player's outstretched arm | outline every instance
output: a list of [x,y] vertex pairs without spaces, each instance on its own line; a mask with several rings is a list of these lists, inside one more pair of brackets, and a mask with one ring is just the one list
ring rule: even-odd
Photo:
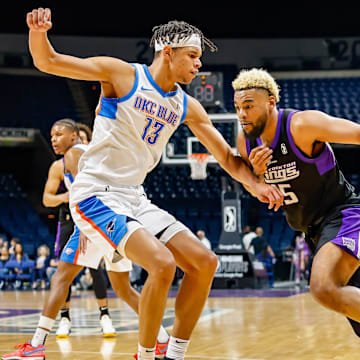
[[269,203],[269,208],[279,209],[283,202],[283,195],[280,190],[273,186],[265,184],[262,180],[255,176],[248,165],[240,156],[234,155],[231,148],[218,130],[214,127],[205,110],[194,98],[189,97],[188,106],[188,113],[185,122],[194,134],[216,159],[221,167],[226,171],[236,180],[240,182],[255,196],[261,201]]
[[314,110],[309,110],[300,112],[294,114],[291,124],[291,132],[294,138],[295,143],[306,153],[310,153],[315,142],[323,142],[360,145],[360,125],[350,120],[333,117],[323,112]]
[[29,47],[33,60],[35,66],[41,71],[55,75],[76,79],[83,80],[100,81],[112,83],[112,75],[115,71],[119,75],[133,75],[133,70],[131,65],[126,62],[119,59],[108,57],[100,57],[80,58],[73,56],[62,54],[55,51],[48,38],[47,33],[52,27],[51,11],[48,9],[38,8],[27,14],[26,21],[29,28]]

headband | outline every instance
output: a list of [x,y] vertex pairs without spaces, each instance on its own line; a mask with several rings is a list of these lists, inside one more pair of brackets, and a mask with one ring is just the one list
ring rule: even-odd
[[155,43],[155,51],[159,51],[163,50],[165,46],[169,46],[173,48],[184,47],[190,47],[190,46],[198,48],[202,51],[202,43],[200,35],[196,34],[193,34],[183,39],[179,40],[179,35],[176,35],[174,39],[172,41],[168,40],[162,41],[164,40],[156,40]]

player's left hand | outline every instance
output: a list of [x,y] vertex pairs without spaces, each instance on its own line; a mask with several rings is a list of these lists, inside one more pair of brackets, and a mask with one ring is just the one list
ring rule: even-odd
[[267,166],[268,162],[272,159],[272,154],[273,150],[269,148],[264,145],[261,145],[251,150],[249,157],[250,162],[253,168],[254,172],[257,176],[262,176],[267,170]]
[[262,202],[267,203],[269,203],[268,209],[274,209],[274,211],[278,211],[278,209],[282,206],[284,199],[284,195],[276,185],[269,185],[263,182],[257,182],[253,189],[257,198]]

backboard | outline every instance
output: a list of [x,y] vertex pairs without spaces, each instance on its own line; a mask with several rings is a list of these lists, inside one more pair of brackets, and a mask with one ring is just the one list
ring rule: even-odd
[[[200,143],[198,139],[194,136],[186,125],[181,125],[170,139],[163,152],[162,161],[163,164],[174,165],[189,164],[190,162],[189,156],[194,153],[208,153],[207,149]],[[220,114],[209,114],[209,116],[214,125],[220,132],[231,147],[236,154],[237,152],[236,140],[239,129],[239,121],[237,115],[234,113],[222,113]],[[216,164],[217,162],[211,154],[208,161],[209,164]]]

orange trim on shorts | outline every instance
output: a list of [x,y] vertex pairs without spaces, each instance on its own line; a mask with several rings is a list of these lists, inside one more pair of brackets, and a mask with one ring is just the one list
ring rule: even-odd
[[78,258],[80,253],[79,246],[78,249],[76,251],[74,259],[74,264],[77,264]]
[[92,220],[85,215],[83,211],[81,211],[78,204],[76,206],[76,210],[83,220],[87,221],[96,231],[102,235],[109,244],[115,249],[117,249],[117,247],[111,240],[102,230],[102,229],[95,224]]

